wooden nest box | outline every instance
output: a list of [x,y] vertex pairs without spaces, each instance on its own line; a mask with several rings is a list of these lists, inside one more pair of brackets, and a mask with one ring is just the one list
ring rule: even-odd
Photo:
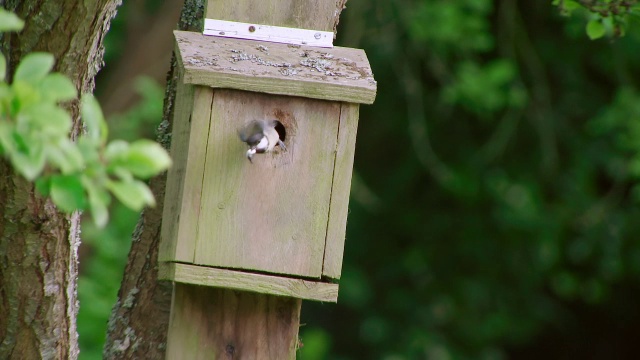
[[[323,301],[337,301],[338,284],[341,272],[352,168],[360,103],[372,104],[377,88],[364,51],[340,47],[320,48],[206,36],[198,33],[175,31],[180,79],[175,102],[171,152],[175,164],[168,172],[159,257],[159,278],[183,283],[234,289]],[[278,120],[280,138],[286,146],[264,154],[256,154],[251,163],[245,156],[248,146],[239,139],[238,132],[252,120]]]

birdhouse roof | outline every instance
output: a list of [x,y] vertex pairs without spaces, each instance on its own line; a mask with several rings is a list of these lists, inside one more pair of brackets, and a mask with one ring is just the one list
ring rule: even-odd
[[376,93],[376,84],[364,50],[339,47],[323,48],[208,36],[195,32],[173,31],[176,38],[178,58],[184,73],[184,82],[191,84],[251,91],[337,101],[368,104],[373,103]]

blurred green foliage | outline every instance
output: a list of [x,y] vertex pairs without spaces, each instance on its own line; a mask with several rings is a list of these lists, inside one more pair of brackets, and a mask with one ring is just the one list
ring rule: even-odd
[[[102,229],[85,220],[82,224],[82,235],[83,243],[81,247],[80,276],[78,287],[79,300],[81,304],[78,317],[78,328],[81,352],[80,359],[101,359],[103,345],[106,336],[107,322],[116,300],[130,248],[132,234],[141,213],[130,209],[118,202],[110,208],[110,222]],[[151,79],[142,77],[135,83],[142,100],[125,113],[112,116],[108,120],[111,131],[111,136],[115,139],[139,139],[141,134],[150,134],[149,128],[155,129],[162,118],[162,108],[164,93],[162,87]]]
[[[640,156],[640,99],[636,84],[640,70],[640,30],[637,17],[625,17],[626,36],[610,41],[590,41],[585,29],[593,14],[583,9],[564,17],[550,2],[469,0],[381,1],[349,1],[337,33],[340,45],[366,49],[379,87],[375,105],[362,107],[355,161],[356,180],[352,188],[343,275],[338,306],[304,303],[301,341],[310,336],[312,347],[329,353],[328,359],[445,359],[634,358],[632,333],[640,328],[637,306],[640,246],[637,242]],[[302,348],[300,359],[315,359]]]
[[80,359],[102,359],[102,349],[106,337],[107,323],[112,308],[116,301],[131,243],[131,236],[140,214],[118,203],[111,208],[111,219],[108,225],[103,229],[99,229],[90,222],[84,221],[82,225],[82,233],[83,243],[81,247],[81,274],[78,284],[78,292],[80,307],[77,321],[80,345]]
[[636,16],[640,15],[640,5],[637,0],[553,0],[552,3],[559,8],[561,13],[565,15],[570,15],[577,10],[586,10],[590,15],[585,30],[588,37],[593,40],[600,38],[608,34],[615,37],[623,36],[626,32],[628,20],[632,16]]
[[[349,0],[338,30],[338,45],[365,48],[379,86],[375,104],[361,108],[343,272],[338,305],[304,302],[299,359],[635,359],[635,335],[640,328],[638,309],[640,265],[639,223],[640,131],[640,30],[637,17],[624,14],[625,37],[590,40],[586,28],[597,14],[576,7],[568,18],[565,9],[553,6],[551,1],[473,0]],[[120,280],[135,215],[113,215],[114,230],[101,231],[91,243],[91,260],[82,262],[80,332],[83,358],[99,358],[106,320]]]
[[[110,221],[104,229],[100,229],[84,219],[82,226],[82,244],[80,250],[80,277],[78,285],[78,295],[80,303],[78,318],[78,328],[80,347],[80,360],[95,360],[102,359],[103,345],[106,337],[107,323],[113,307],[117,299],[117,295],[123,276],[131,243],[132,234],[140,216],[139,212],[128,209],[119,202],[110,206]],[[155,131],[162,118],[164,91],[163,87],[151,78],[140,76],[133,83],[140,100],[124,113],[110,114],[107,119],[110,131],[110,140],[124,140],[129,141],[142,138],[155,139]],[[109,76],[108,67],[127,54],[123,53],[128,23],[136,20],[136,3],[126,2],[119,9],[105,38],[105,72],[101,72],[99,76]],[[147,0],[143,8],[151,13],[155,13],[162,2],[154,0]],[[96,93],[100,95],[102,82],[99,77],[97,81]]]

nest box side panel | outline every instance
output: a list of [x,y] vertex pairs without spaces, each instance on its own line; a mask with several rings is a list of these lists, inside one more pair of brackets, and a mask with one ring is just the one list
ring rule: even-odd
[[197,220],[200,208],[200,202],[207,136],[211,110],[213,91],[207,87],[194,86],[179,84],[177,90],[175,111],[172,135],[171,155],[173,159],[173,165],[168,174],[163,214],[162,237],[159,253],[159,261],[174,261],[193,262],[194,258]]
[[331,201],[323,266],[323,275],[335,279],[340,279],[343,258],[351,183],[354,156],[359,113],[359,105],[351,103],[342,103],[336,156],[336,160],[332,190]]
[[[197,238],[196,263],[203,265],[261,271],[319,278],[321,276],[340,113],[340,103],[294,97],[269,95],[233,90],[216,90],[213,101],[211,126],[207,151],[200,216]],[[256,154],[251,164],[245,157],[247,146],[239,140],[237,131],[254,119],[277,119],[285,126],[287,150],[278,148],[272,153]]]
[[194,85],[183,84],[182,79],[182,74],[179,74],[179,79],[176,91],[176,100],[173,117],[173,124],[170,153],[173,161],[172,166],[168,169],[163,211],[163,219],[161,229],[161,240],[159,246],[159,261],[169,261],[174,260],[177,243],[178,218],[180,213],[183,193],[184,177],[186,170],[190,126],[189,119],[191,115],[194,93]]

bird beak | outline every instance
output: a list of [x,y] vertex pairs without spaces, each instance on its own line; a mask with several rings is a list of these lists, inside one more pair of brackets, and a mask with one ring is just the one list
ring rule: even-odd
[[251,148],[247,151],[246,155],[247,159],[252,163],[252,158],[255,153],[256,153],[256,149],[255,148]]

